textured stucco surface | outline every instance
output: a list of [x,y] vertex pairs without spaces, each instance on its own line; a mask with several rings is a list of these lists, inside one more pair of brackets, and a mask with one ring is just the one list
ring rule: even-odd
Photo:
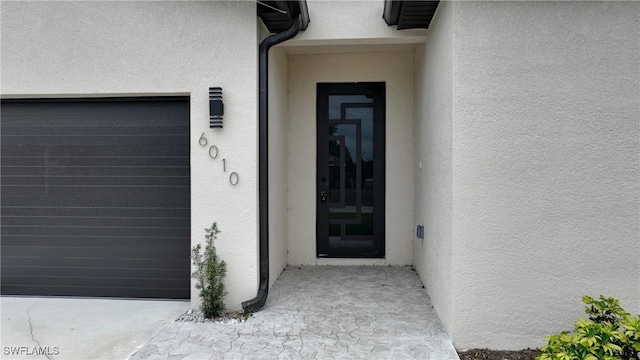
[[287,250],[288,222],[287,207],[288,175],[287,170],[288,150],[288,58],[282,47],[275,47],[270,50],[269,68],[269,190],[269,225],[270,275],[270,286],[274,283],[287,264]]
[[413,218],[413,141],[413,51],[396,52],[374,52],[304,55],[289,56],[289,183],[288,201],[289,205],[288,265],[311,265],[317,263],[315,234],[316,212],[316,84],[322,82],[386,81],[386,226],[386,253],[385,264],[396,265],[412,264]]
[[[241,302],[255,296],[257,285],[257,37],[255,2],[3,2],[1,18],[2,73],[1,90],[2,96],[54,96],[58,97],[158,95],[181,94],[191,96],[191,155],[192,243],[204,241],[204,228],[217,221],[221,232],[218,243],[219,255],[228,262],[227,284],[229,292],[227,303],[231,309],[239,309]],[[208,128],[208,89],[211,85],[223,87],[225,108],[225,129],[214,131]],[[209,158],[207,149],[198,145],[198,139],[203,132],[220,150],[219,158],[227,158],[227,173],[222,172],[222,161]],[[238,173],[241,181],[237,186],[231,186],[228,179],[230,170]],[[194,288],[191,296],[195,307],[200,300]]]
[[286,46],[296,46],[305,45],[309,46],[330,45],[392,44],[403,43],[413,43],[422,41],[427,31],[423,29],[417,29],[397,31],[395,26],[389,27],[382,18],[384,1],[356,0],[342,1],[328,0],[307,0],[308,9],[311,20],[309,27],[295,38],[284,44]]
[[455,2],[454,19],[453,211],[453,336],[455,345],[462,348],[481,347],[512,349],[541,345],[545,335],[569,328],[582,313],[581,296],[602,294],[620,298],[625,309],[634,313],[640,312],[640,43],[640,2],[572,2]]
[[[403,43],[424,43],[425,31],[398,31],[383,24],[381,1],[308,1],[312,21],[308,30],[272,53],[271,152],[271,283],[285,264],[415,264],[445,327],[459,348],[483,347],[510,349],[539,346],[547,334],[570,328],[581,312],[580,297],[585,294],[617,296],[629,312],[640,313],[640,2],[441,2],[425,44],[397,46]],[[260,30],[253,1],[157,2],[3,2],[0,27],[2,97],[189,95],[191,99],[192,243],[203,241],[204,229],[216,220],[220,226],[219,253],[229,263],[227,304],[231,310],[255,295],[257,284],[257,42]],[[387,259],[374,261],[315,259],[315,83],[322,82],[387,81]],[[224,88],[225,129],[208,130],[208,90],[212,85]],[[240,173],[240,185],[231,187],[218,159],[213,161],[197,142],[203,131],[227,161],[228,170]],[[413,237],[416,224],[425,224],[425,241]],[[193,307],[198,305],[197,291],[192,292]]]
[[421,224],[425,227],[424,240],[414,239],[414,265],[420,276],[445,327],[451,332],[453,319],[452,306],[452,224],[451,220],[452,198],[452,138],[453,54],[453,5],[449,2],[441,2],[432,22],[427,42],[416,49],[415,58],[415,138],[415,225]]

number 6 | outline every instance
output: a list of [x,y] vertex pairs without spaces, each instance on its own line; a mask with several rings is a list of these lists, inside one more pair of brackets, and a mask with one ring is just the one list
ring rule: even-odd
[[205,136],[205,135],[204,131],[198,141],[201,146],[206,146],[208,142],[208,141]]

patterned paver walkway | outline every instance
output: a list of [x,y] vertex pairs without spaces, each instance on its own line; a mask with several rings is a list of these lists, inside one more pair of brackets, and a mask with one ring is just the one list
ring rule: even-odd
[[173,359],[186,360],[199,359],[410,359],[453,360],[458,358],[450,340],[444,330],[416,273],[410,267],[364,267],[311,266],[287,268],[273,286],[266,307],[245,322],[236,324],[181,322],[175,322],[169,325],[133,356],[130,360]]

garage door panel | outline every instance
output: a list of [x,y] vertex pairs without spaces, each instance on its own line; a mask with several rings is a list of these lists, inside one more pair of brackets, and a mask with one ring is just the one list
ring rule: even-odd
[[61,145],[57,146],[43,145],[39,144],[28,147],[12,145],[7,145],[3,143],[0,147],[2,154],[2,158],[9,157],[25,157],[40,156],[63,157],[73,156],[84,157],[107,157],[132,156],[165,157],[189,157],[189,149],[182,146],[173,146],[151,147],[131,145],[114,147],[110,146],[98,146],[91,144],[82,147]]
[[146,176],[152,176],[156,177],[165,176],[190,176],[190,168],[187,166],[146,166],[144,167],[140,166],[120,167],[116,169],[112,167],[70,167],[58,166],[49,169],[49,175],[58,176],[116,176],[123,177]]
[[[37,117],[50,117],[61,116],[72,119],[76,117],[85,119],[98,118],[105,118],[114,121],[120,118],[125,118],[139,122],[143,122],[152,115],[151,119],[165,119],[169,123],[175,123],[175,119],[184,116],[185,112],[184,106],[176,106],[176,102],[183,102],[180,97],[166,98],[112,98],[94,99],[83,99],[79,101],[75,99],[52,99],[43,101],[38,99],[29,100],[11,101],[11,107],[3,110],[3,116],[25,116],[27,120]],[[51,104],[55,104],[55,110],[51,110]],[[77,105],[82,103],[81,108]]]
[[21,166],[15,167],[3,166],[1,171],[3,176],[84,176],[88,177],[95,176],[112,176],[123,177],[146,176],[189,176],[190,170],[188,166],[158,167],[122,167],[115,169],[112,167],[92,167],[88,168],[82,167],[63,167],[61,166],[49,168],[42,166],[37,167],[31,166]]
[[190,236],[190,229],[182,227],[168,228],[170,227],[117,227],[95,226],[66,225],[52,226],[12,226],[3,224],[2,229],[2,235],[43,235],[56,236],[60,235],[71,236],[90,236],[95,234],[99,234],[105,236],[145,236],[172,237],[177,238]]
[[100,297],[104,296],[103,294],[108,293],[110,297],[123,298],[154,298],[177,299],[188,299],[191,291],[187,288],[174,289],[170,288],[152,288],[109,287],[84,286],[70,287],[65,287],[49,285],[40,285],[36,286],[30,285],[21,285],[17,284],[10,286],[3,286],[7,292],[28,296],[61,296],[84,297]]
[[146,278],[124,277],[106,277],[72,276],[65,277],[61,276],[32,277],[34,276],[6,276],[7,285],[33,285],[40,286],[44,285],[51,286],[68,286],[72,287],[79,286],[86,286],[87,283],[91,283],[91,287],[108,287],[113,286],[113,278],[117,279],[120,287],[137,288],[137,287],[160,288],[170,288],[177,289],[184,288],[184,283],[179,279],[160,279]]
[[37,157],[13,157],[3,154],[2,159],[2,171],[9,167],[45,167],[47,163],[47,159],[43,156]]
[[139,207],[166,208],[189,208],[191,200],[177,197],[148,198],[126,197],[61,197],[49,196],[45,197],[31,196],[17,196],[5,195],[3,191],[1,202],[3,206],[35,206],[72,207],[97,207],[112,208],[116,207],[129,208],[133,202]]
[[160,260],[168,258],[174,255],[181,257],[189,257],[189,247],[161,247],[137,248],[129,247],[125,248],[109,246],[97,247],[84,246],[78,247],[61,246],[57,244],[49,246],[3,246],[3,252],[6,252],[5,258],[14,257],[29,257],[71,259],[77,258],[90,259],[109,259],[113,258],[134,259],[139,261],[150,260]]
[[150,281],[143,279],[117,279],[73,278],[52,277],[45,279],[34,279],[26,277],[11,278],[4,287],[22,292],[28,292],[30,288],[33,293],[28,295],[49,295],[58,296],[62,295],[71,296],[99,296],[105,291],[118,297],[131,297],[130,294],[136,294],[136,297],[158,297],[158,294],[166,294],[165,298],[177,298],[182,299],[189,296],[189,288],[184,286],[176,287],[175,284],[179,281]]
[[47,175],[47,171],[46,167],[42,166],[38,167],[13,167],[3,166],[0,168],[1,174],[3,179],[8,176],[32,176],[43,177]]
[[[158,125],[154,124],[129,126],[125,125],[116,126],[112,125],[93,126],[85,125],[74,126],[46,125],[37,124],[33,125],[27,123],[18,125],[4,125],[3,130],[4,136],[24,136],[28,137],[37,136],[55,137],[96,136],[111,136],[115,135],[130,136],[139,136],[143,137],[165,135],[169,136],[188,135],[190,127],[186,126]],[[91,139],[83,139],[89,144]],[[60,119],[50,119],[53,121]]]
[[51,196],[72,197],[70,196],[85,197],[89,196],[98,197],[146,197],[167,196],[166,193],[171,193],[171,197],[181,198],[190,195],[190,187],[186,186],[160,186],[156,185],[150,186],[146,186],[142,185],[138,186],[103,186],[81,185],[72,186],[54,185],[2,185],[2,192],[12,193],[15,196]]
[[3,144],[10,146],[17,146],[21,145],[26,146],[40,145],[45,142],[51,146],[60,146],[64,145],[79,146],[84,146],[89,142],[94,146],[121,146],[133,143],[143,146],[165,146],[170,145],[174,146],[177,144],[188,146],[188,139],[183,139],[185,136],[181,134],[148,136],[140,135],[102,135],[98,134],[92,135],[84,135],[80,137],[68,136],[58,136],[52,137],[44,135],[22,136],[5,136],[3,133]]
[[133,98],[129,99],[2,100],[1,163],[2,184],[0,188],[3,220],[0,231],[2,246],[2,294],[186,298],[190,297],[190,210],[189,103],[187,98]]
[[19,176],[26,177],[75,177],[84,178],[89,177],[130,178],[149,177],[153,178],[172,177],[189,177],[190,169],[186,166],[167,166],[163,167],[145,166],[134,166],[114,168],[113,166],[94,167],[83,167],[77,166],[73,167],[65,166],[57,166],[47,168],[44,164],[39,166],[2,166],[1,170],[3,178],[7,178]]
[[82,237],[69,237],[61,236],[57,237],[51,236],[18,236],[4,235],[2,241],[2,246],[49,246],[54,242],[58,244],[64,243],[65,246],[76,247],[80,247],[84,246],[91,247],[109,247],[132,248],[153,248],[151,247],[188,249],[190,245],[188,240],[179,238],[138,237],[112,237],[104,236]]
[[177,186],[190,187],[190,178],[185,176],[155,177],[146,177],[142,176],[134,177],[129,177],[81,176],[49,176],[45,177],[41,176],[15,176],[7,175],[3,177],[3,185],[39,185],[43,186],[48,185],[52,186],[77,185],[105,186],[116,185],[159,186]]
[[67,216],[74,217],[104,217],[108,218],[113,217],[143,217],[157,218],[164,221],[171,218],[185,220],[190,220],[190,209],[186,208],[164,208],[142,207],[66,207],[49,207],[17,206],[13,207],[3,206],[1,211],[2,216],[19,216],[23,217],[38,216],[48,216],[63,217]]
[[34,216],[3,216],[2,221],[4,226],[57,226],[66,224],[80,226],[94,226],[99,227],[103,226],[110,227],[140,227],[144,228],[151,227],[178,228],[190,228],[190,218],[174,218],[170,217],[164,218],[142,217],[92,217]]
[[58,157],[43,155],[44,156],[20,157],[15,157],[3,156],[3,160],[2,167],[30,167],[34,166],[41,167],[81,167],[85,168],[98,167],[110,167],[115,168],[133,166],[138,167],[184,167],[186,156],[182,157],[147,157],[149,156],[125,157],[116,156],[108,157],[93,157],[85,156],[63,157]]
[[183,273],[190,268],[190,263],[188,259],[178,259],[171,261],[152,259],[138,260],[129,258],[111,259],[107,259],[101,258],[97,259],[77,258],[66,258],[64,259],[58,258],[29,257],[25,258],[9,257],[3,260],[3,266],[12,267],[39,267],[44,269],[48,268],[63,267],[71,267],[83,271],[88,268],[119,269],[178,269],[176,273]]
[[[135,278],[154,279],[183,279],[190,276],[189,272],[183,269],[176,270],[168,269],[134,269],[135,273],[130,269],[96,268],[84,268],[82,272],[86,277],[103,277],[106,270],[112,277],[131,277],[133,273]],[[68,267],[19,267],[9,270],[5,275],[10,277],[27,276],[33,277],[42,275],[44,270],[48,276],[59,277],[68,277],[77,276],[78,272],[76,268]],[[183,286],[186,284],[179,284]]]
[[[19,128],[35,128],[32,123],[36,123],[41,127],[83,127],[87,128],[92,127],[129,127],[133,128],[142,127],[182,127],[186,124],[176,124],[175,119],[176,117],[170,113],[163,113],[155,111],[152,117],[142,113],[122,113],[118,114],[110,113],[101,114],[97,113],[75,114],[70,112],[66,114],[55,114],[37,113],[11,114],[3,115],[3,120],[5,127],[14,129]],[[108,107],[100,111],[110,112]],[[46,108],[40,111],[48,111]]]

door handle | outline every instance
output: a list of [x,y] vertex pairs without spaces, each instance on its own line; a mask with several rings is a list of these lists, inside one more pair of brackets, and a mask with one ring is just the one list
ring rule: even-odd
[[326,190],[325,192],[324,190],[320,192],[320,202],[322,203],[326,203],[327,199],[327,195]]

